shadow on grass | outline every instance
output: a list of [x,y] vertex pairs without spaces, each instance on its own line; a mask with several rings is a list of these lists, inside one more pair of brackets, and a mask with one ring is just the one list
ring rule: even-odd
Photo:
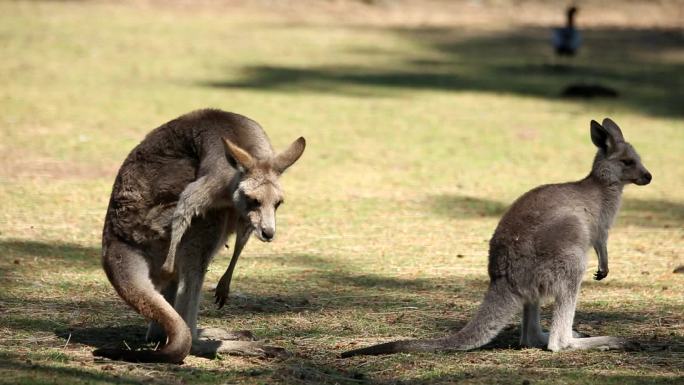
[[298,384],[341,384],[374,384],[378,382],[367,379],[359,369],[336,368],[333,363],[327,364],[304,357],[300,357],[283,360],[271,360],[253,368],[239,368],[223,367],[219,369],[209,369],[193,366],[180,366],[172,364],[136,364],[104,360],[98,362],[104,365],[90,364],[85,367],[67,367],[63,365],[56,365],[48,359],[35,362],[19,355],[0,352],[0,373],[7,373],[18,383],[26,384],[43,383],[49,378],[49,384],[96,384],[112,383],[129,385],[150,384],[190,383],[194,384],[241,383],[271,383]]
[[[674,30],[650,29],[599,28],[583,30],[585,42],[580,55],[568,66],[561,67],[544,64],[550,56],[549,28],[524,27],[518,30],[477,36],[459,29],[437,28],[412,29],[390,28],[387,33],[399,35],[412,43],[424,46],[426,50],[398,52],[388,57],[393,63],[372,67],[365,63],[367,55],[361,46],[358,65],[332,65],[292,67],[273,65],[250,66],[243,69],[242,79],[219,80],[200,83],[205,86],[219,88],[244,88],[248,89],[344,93],[352,95],[387,96],[392,89],[452,91],[475,91],[505,93],[560,100],[560,93],[567,85],[577,83],[597,83],[616,89],[620,95],[618,99],[602,102],[661,116],[684,117],[684,111],[680,108],[684,100],[684,82],[680,75],[684,70],[684,64],[669,62],[661,57],[682,48],[681,34]],[[413,52],[426,52],[417,57]]]
[[150,344],[146,343],[145,339],[147,328],[146,323],[142,322],[138,324],[121,325],[101,327],[67,328],[58,328],[54,330],[56,336],[60,337],[66,341],[67,339],[72,343],[88,345],[95,348],[114,347],[118,347],[125,348],[124,342],[133,349],[144,348],[154,348],[155,344]]
[[673,202],[662,200],[630,199],[624,199],[618,218],[618,223],[647,227],[666,227],[681,228],[684,224],[684,203]]
[[89,370],[83,368],[79,368],[59,366],[54,366],[49,363],[43,364],[39,364],[13,354],[0,353],[0,371],[4,372],[16,381],[15,384],[39,384],[48,383],[45,379],[50,378],[49,384],[67,384],[114,383],[128,385],[149,384],[150,382],[143,377],[137,378],[130,376],[125,376],[110,374],[106,372],[100,371],[96,368]]
[[474,384],[516,384],[514,385],[533,383],[537,380],[544,381],[541,383],[558,384],[591,385],[597,384],[606,385],[642,385],[646,384],[657,385],[672,385],[679,384],[682,379],[675,376],[665,377],[666,376],[639,374],[629,375],[600,374],[580,368],[572,369],[558,373],[553,373],[540,367],[521,369],[513,369],[492,365],[478,365],[474,367],[448,369],[449,374],[428,374],[421,377],[414,377],[406,379],[388,380],[372,383],[387,385],[404,385],[413,384],[420,385],[455,384],[459,383]]
[[[627,331],[638,329],[643,330],[648,328],[652,323],[653,315],[628,311],[602,311],[598,310],[586,311],[582,310],[582,300],[580,296],[579,310],[576,312],[573,325],[575,329],[586,330],[587,327],[592,330],[601,328],[606,325],[620,325],[620,329]],[[517,323],[520,319],[519,315],[511,319],[508,326],[501,331],[491,342],[477,350],[520,349],[519,341],[521,330]],[[649,340],[639,337],[632,340],[639,342],[644,350],[652,351],[665,350],[671,352],[684,352],[684,337],[678,336],[671,336],[667,341],[657,340]],[[450,333],[456,332],[465,326],[469,318],[476,312],[474,308],[461,320],[456,321],[452,318],[437,316],[433,316],[431,321],[434,325],[433,330],[440,330],[434,336],[436,337]],[[543,324],[550,325],[551,319],[551,304],[548,309],[543,310],[541,319]],[[599,332],[584,333],[588,336],[600,336]],[[678,310],[675,306],[668,310],[673,314],[677,314]],[[663,317],[665,323],[671,321],[674,317]],[[675,326],[677,321],[675,320],[671,326]],[[547,332],[549,327],[544,327]],[[665,312],[664,308],[661,312]]]
[[506,211],[509,205],[498,201],[468,196],[450,195],[443,194],[429,197],[428,201],[430,206],[434,212],[439,214],[457,218],[499,217]]
[[[384,313],[399,314],[411,306],[411,313],[397,323],[437,336],[462,327],[472,315],[483,294],[487,284],[485,277],[461,278],[455,284],[452,277],[433,279],[407,279],[353,272],[338,259],[315,255],[287,256],[289,261],[310,271],[304,279],[283,289],[283,276],[261,276],[250,280],[245,287],[254,294],[235,297],[220,312],[211,305],[211,292],[204,292],[205,302],[211,309],[202,309],[202,322],[216,323],[231,318],[244,318],[257,314],[292,315],[311,314],[314,318],[343,311],[361,312],[358,317],[367,318],[365,322],[387,322]],[[131,348],[152,347],[144,341],[146,326],[143,319],[131,324],[131,317],[137,317],[112,293],[112,301],[75,301],[60,298],[30,299],[9,299],[0,297],[0,301],[14,316],[0,315],[0,325],[9,330],[53,333],[63,340],[50,346],[64,346],[68,338],[70,348],[81,351],[82,346],[103,347],[119,346],[124,339]],[[237,369],[210,370],[154,364],[136,366],[162,372],[158,382],[164,383],[168,376],[180,377],[194,383],[201,382],[232,381],[248,378],[264,382],[281,381],[285,383],[315,384],[400,383],[397,379],[376,378],[373,370],[355,365],[355,361],[336,359],[336,352],[312,354],[294,347],[293,357],[283,361],[269,361],[256,371]],[[150,379],[131,375],[112,374],[54,364],[49,356],[42,363],[28,364],[20,357],[13,355],[4,360],[4,368],[22,373],[28,378],[38,378],[42,375],[65,378],[64,384],[79,376],[85,380],[109,382],[139,383]],[[619,324],[625,330],[647,330],[652,324],[649,317],[627,308],[616,311],[577,312],[577,324],[589,323],[599,329],[605,324]],[[482,376],[497,367],[493,364],[488,364],[474,373],[462,368],[450,370],[433,377],[401,378],[409,383],[430,383]],[[483,350],[518,350],[519,326],[511,324]],[[29,255],[39,254],[51,256],[55,250],[87,255],[90,249],[65,250],[65,245],[38,244],[30,241],[25,247],[12,241],[13,250],[26,250]],[[667,342],[671,350],[652,350],[648,352],[651,356],[671,359],[672,352],[684,351],[682,337],[670,336]],[[321,328],[299,329],[288,334],[286,324],[274,328],[285,337],[295,339],[320,336]],[[92,312],[99,321],[91,321],[84,327],[68,327],[72,309],[82,312]],[[352,329],[327,335],[331,338],[348,338],[359,331]],[[467,353],[453,353],[444,357],[460,361]],[[446,303],[448,298],[456,298],[457,303]],[[19,315],[23,309],[34,316]],[[553,362],[562,358],[549,358]],[[645,354],[640,351],[628,354]],[[130,365],[106,362],[113,365]],[[39,313],[33,309],[45,309]]]
[[[334,314],[340,311],[368,312],[368,322],[382,322],[386,315],[396,318],[394,322],[403,323],[424,331],[432,331],[438,335],[460,330],[473,315],[487,287],[487,282],[482,279],[461,279],[463,287],[454,289],[448,278],[427,280],[422,285],[420,290],[402,284],[412,281],[386,277],[369,281],[367,276],[356,277],[352,274],[340,272],[320,272],[308,282],[299,284],[296,288],[279,295],[251,293],[232,297],[223,309],[216,309],[212,304],[212,293],[206,291],[200,317],[204,323],[213,324],[233,318],[238,319],[264,315],[289,316],[305,313],[322,314],[327,313]],[[116,325],[116,316],[112,320],[115,326],[61,329],[55,333],[65,340],[71,334],[71,341],[97,347],[123,347],[124,339],[133,349],[154,347],[144,341],[145,327],[143,319],[136,325]],[[599,329],[608,324],[618,324],[626,330],[645,330],[652,324],[650,315],[627,310],[623,311],[583,311],[581,304],[576,316],[576,323]],[[507,328],[493,341],[482,349],[509,349],[518,347],[519,328],[512,325]],[[258,279],[251,282],[252,286],[268,292],[277,292],[276,286],[280,286],[280,281]],[[346,286],[344,291],[332,296],[327,285],[338,280],[357,283]],[[322,332],[314,326],[311,330],[297,329],[296,336],[318,335]],[[684,338],[673,336],[670,342],[679,351],[684,351]],[[661,316],[669,312],[676,315],[676,309],[660,308]],[[287,331],[279,326],[275,329],[287,335]],[[54,327],[55,323],[38,323],[45,326]],[[339,336],[349,336],[349,331],[344,331]],[[663,316],[663,322],[669,322],[670,317]],[[406,319],[398,322],[406,315]]]
[[0,240],[0,254],[9,259],[14,257],[20,265],[22,258],[39,258],[46,262],[51,259],[57,259],[69,262],[74,262],[91,267],[100,267],[100,248],[89,247],[68,243],[53,243],[25,240],[10,240]]
[[[659,228],[681,227],[684,222],[684,204],[676,202],[661,200],[637,199],[628,198],[623,200],[622,206],[618,214],[617,223],[622,225]],[[512,203],[505,203],[493,200],[457,195],[436,195],[428,198],[428,202],[433,211],[437,214],[458,218],[497,217],[501,217]]]
[[[301,357],[263,364],[256,368],[246,369],[226,368],[212,369],[164,364],[130,364],[113,362],[107,364],[108,368],[105,372],[100,364],[87,367],[73,367],[57,366],[48,361],[37,363],[29,362],[14,354],[0,353],[0,370],[6,373],[19,383],[45,383],[47,378],[51,384],[71,384],[112,383],[128,385],[182,383],[212,384],[221,383],[276,383],[309,385],[316,384],[326,385],[331,384],[347,385],[351,384],[384,385],[478,383],[520,384],[535,379],[548,378],[550,367],[557,383],[625,385],[638,384],[674,385],[680,383],[682,377],[644,374],[603,374],[580,367],[572,367],[559,373],[554,358],[538,359],[534,366],[514,368],[498,365],[494,362],[484,363],[478,362],[465,365],[451,365],[438,371],[429,371],[421,375],[392,378],[379,372],[375,373],[366,366],[382,359],[361,357],[350,360],[335,360],[328,362]],[[419,360],[430,355],[417,354],[410,357],[398,357],[391,361],[404,366],[420,368]],[[453,353],[452,357],[466,357],[469,353]]]

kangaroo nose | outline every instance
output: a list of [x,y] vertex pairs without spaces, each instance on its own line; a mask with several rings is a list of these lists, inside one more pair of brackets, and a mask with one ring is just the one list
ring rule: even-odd
[[647,172],[644,177],[649,183],[652,179],[652,176],[650,172]]
[[271,228],[263,228],[261,231],[262,238],[267,241],[268,241],[272,240],[274,236],[275,230]]

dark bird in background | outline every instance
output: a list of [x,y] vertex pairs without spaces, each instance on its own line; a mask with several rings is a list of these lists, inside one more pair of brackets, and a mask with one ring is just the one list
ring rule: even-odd
[[567,17],[566,26],[561,28],[554,28],[553,33],[552,44],[557,55],[562,56],[574,56],[581,45],[581,37],[580,33],[575,26],[575,16],[578,10],[579,9],[573,6],[568,8],[566,13]]
[[[581,34],[577,29],[575,23],[575,18],[579,8],[572,6],[567,9],[566,14],[567,18],[565,27],[554,29],[552,39],[553,47],[560,63],[554,63],[551,68],[556,71],[570,71],[573,67],[562,64],[563,57],[570,58],[575,56],[581,44]],[[581,98],[585,99],[596,98],[615,98],[619,97],[619,92],[615,89],[596,82],[591,82],[583,81],[578,83],[572,83],[566,86],[561,92],[560,96],[567,98]]]

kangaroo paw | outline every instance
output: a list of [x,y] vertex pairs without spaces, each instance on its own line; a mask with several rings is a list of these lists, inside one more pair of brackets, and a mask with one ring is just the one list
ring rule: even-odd
[[162,277],[166,279],[172,278],[175,274],[175,264],[174,257],[170,256],[168,256],[166,260],[162,266],[161,267],[160,272]]
[[230,278],[228,278],[224,275],[220,280],[215,290],[215,294],[214,295],[215,299],[215,303],[218,307],[220,310],[225,304],[228,299],[229,294],[230,290]]
[[598,270],[594,275],[594,279],[598,281],[599,280],[601,280],[607,277],[608,273],[607,272],[602,270]]

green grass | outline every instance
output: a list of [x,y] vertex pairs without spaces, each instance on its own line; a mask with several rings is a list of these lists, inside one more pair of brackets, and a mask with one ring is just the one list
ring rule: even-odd
[[[684,277],[671,272],[684,262],[684,54],[681,31],[676,30],[677,2],[616,2],[603,11],[599,2],[583,2],[584,47],[568,71],[553,70],[547,34],[560,7],[528,2],[526,12],[511,12],[512,3],[502,2],[445,14],[438,3],[419,8],[412,2],[371,6],[351,2],[184,6],[180,4],[34,1],[0,3],[0,203],[0,384],[145,384],[149,383],[246,384],[428,384],[445,383],[484,384],[676,384],[684,377]],[[303,134],[309,143],[303,158],[283,178],[287,202],[279,212],[279,235],[272,245],[250,241],[238,265],[230,304],[218,311],[211,303],[211,289],[229,262],[224,251],[210,267],[200,314],[200,325],[249,330],[294,353],[290,359],[270,360],[229,356],[214,360],[190,357],[183,366],[132,364],[92,360],[93,346],[123,341],[133,346],[143,346],[144,320],[124,305],[108,283],[99,262],[102,221],[116,170],[130,149],[153,128],[187,111],[208,106],[239,112],[262,123],[277,149]],[[643,351],[554,353],[517,347],[518,326],[512,323],[490,347],[466,353],[401,355],[340,360],[335,354],[352,347],[400,337],[434,337],[463,326],[475,310],[487,285],[486,264],[487,244],[499,217],[516,197],[538,184],[578,179],[587,174],[594,150],[589,138],[589,120],[609,116],[618,122],[655,177],[651,186],[626,188],[623,207],[610,239],[611,275],[602,282],[590,280],[597,263],[592,254],[576,317],[576,328],[591,335],[614,334],[642,343]],[[557,96],[566,83],[599,82],[619,90],[619,99],[563,100]],[[639,26],[625,24],[637,12]],[[540,16],[530,23],[530,10]]]

